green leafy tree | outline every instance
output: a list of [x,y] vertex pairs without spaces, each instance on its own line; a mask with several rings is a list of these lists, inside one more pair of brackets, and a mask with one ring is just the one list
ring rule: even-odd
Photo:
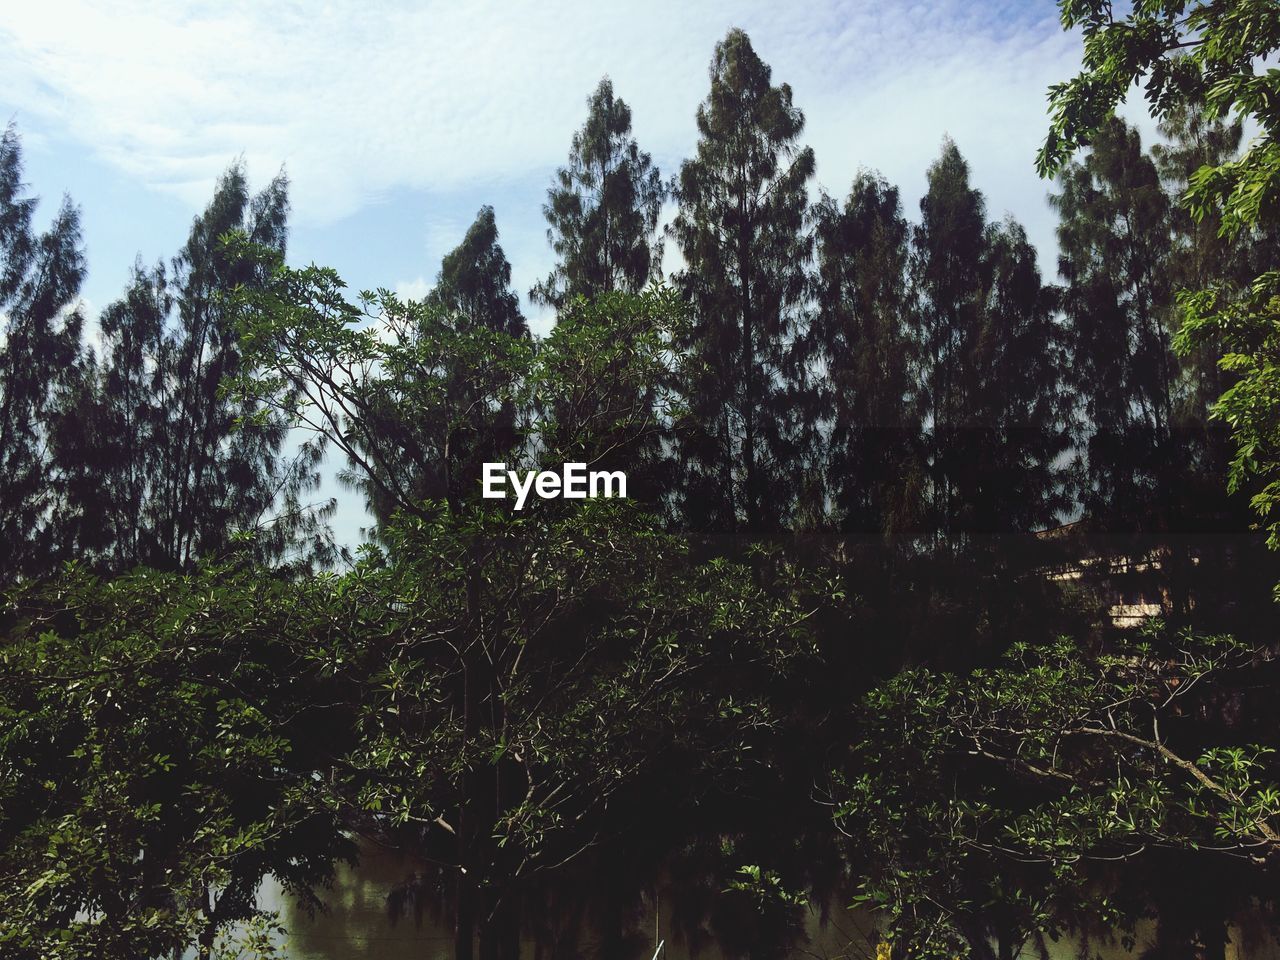
[[[364,493],[367,504],[381,527],[400,509],[418,510],[426,500],[448,501],[452,506],[477,494],[482,462],[502,460],[520,445],[526,412],[517,407],[513,390],[516,373],[513,364],[528,356],[528,328],[511,285],[511,267],[499,242],[493,207],[483,207],[459,246],[444,257],[435,285],[421,306],[408,309],[388,301],[377,320],[399,352],[383,377],[373,354],[364,356],[371,365],[353,374],[363,391],[356,408],[343,409],[327,406],[333,396],[300,376],[289,380],[295,389],[318,390],[326,396],[319,404],[335,422],[360,420],[360,429],[347,451],[346,481]],[[325,445],[325,430],[313,435]]]
[[687,349],[696,362],[688,391],[688,413],[676,427],[683,515],[698,528],[758,530],[775,529],[789,517],[798,492],[795,480],[811,457],[811,353],[804,344],[802,316],[812,242],[803,225],[808,206],[806,186],[814,171],[814,152],[798,143],[805,122],[787,84],[771,85],[771,69],[759,58],[744,31],[734,29],[717,45],[710,68],[711,90],[696,114],[699,137],[695,157],[682,165],[674,190],[681,208],[671,228],[687,266],[674,280],[693,306],[695,324]]
[[351,718],[316,652],[343,620],[329,580],[292,585],[251,568],[203,570],[192,576],[141,572],[113,581],[101,581],[79,569],[17,590],[0,609],[0,909],[0,953],[12,958],[169,957],[190,947],[203,960],[244,921],[263,922],[255,899],[261,879],[271,874],[307,909],[314,909],[338,859],[351,853],[315,771],[324,771],[347,738]]
[[[1178,862],[1180,886],[1221,858],[1260,863],[1276,848],[1280,801],[1272,748],[1243,739],[1267,728],[1265,711],[1208,730],[1199,718],[1215,712],[1251,680],[1255,651],[1230,639],[1182,636],[1167,645],[1139,644],[1096,655],[1065,639],[1043,648],[1016,645],[997,667],[956,675],[927,670],[909,670],[872,691],[864,702],[848,765],[837,777],[837,821],[857,843],[852,854],[865,872],[862,898],[887,910],[886,936],[898,956],[964,956],[1013,958],[1025,943],[1089,924],[1130,930],[1153,903],[1129,889],[1143,864]],[[1221,955],[1225,932],[1222,904],[1210,894],[1193,905],[1189,917],[1171,918],[1187,939],[1171,946],[1184,955],[1195,938]],[[1153,875],[1146,888],[1158,894],[1163,884]],[[1166,852],[1186,855],[1179,861],[1158,858]]]
[[0,539],[9,546],[0,562],[0,582],[43,573],[68,553],[68,529],[73,526],[74,507],[60,492],[66,471],[55,455],[55,442],[89,366],[81,342],[83,319],[78,309],[78,296],[85,269],[78,210],[65,198],[46,233],[36,234],[31,224],[37,200],[23,195],[21,144],[14,126],[9,125],[0,136]]
[[[254,397],[291,396],[281,385],[309,382],[311,395],[287,412],[359,463],[399,506],[399,518],[388,526],[385,553],[373,553],[352,581],[367,623],[328,656],[363,687],[357,745],[344,763],[344,783],[366,828],[397,839],[442,865],[439,877],[454,917],[457,957],[516,957],[519,905],[547,878],[626,824],[609,813],[661,764],[748,763],[751,739],[771,725],[768,707],[750,698],[806,649],[801,610],[752,584],[747,571],[720,563],[697,565],[679,540],[661,535],[634,503],[541,501],[516,514],[509,505],[487,509],[474,494],[456,501],[416,499],[407,475],[392,468],[381,417],[420,417],[450,407],[435,370],[437,354],[488,358],[492,401],[542,413],[527,425],[507,461],[517,469],[589,455],[593,444],[645,429],[655,406],[626,403],[645,381],[662,382],[683,314],[669,291],[579,301],[573,322],[561,324],[539,345],[490,330],[442,324],[427,338],[420,331],[440,315],[428,304],[401,303],[387,292],[350,304],[332,270],[293,271],[277,265],[273,284],[242,296],[240,320],[262,373],[237,385]],[[401,904],[431,895],[429,885],[401,890]],[[370,311],[381,320],[377,333],[365,324]]]
[[610,291],[638,292],[652,279],[660,277],[662,245],[655,226],[667,191],[649,154],[640,150],[632,133],[630,108],[621,98],[615,98],[612,82],[606,76],[588,100],[588,117],[582,128],[573,136],[568,165],[559,169],[543,210],[549,225],[547,237],[559,260],[549,277],[530,291],[532,300],[560,309],[577,296],[591,298]]
[[[366,695],[350,788],[385,833],[444,866],[438,877],[454,910],[457,958],[470,956],[474,936],[481,957],[515,958],[520,907],[599,843],[611,847],[636,828],[637,790],[651,802],[677,803],[683,791],[662,776],[679,771],[692,778],[738,776],[735,766],[747,766],[776,719],[763,679],[786,672],[805,644],[796,631],[804,616],[751,583],[746,568],[695,564],[681,539],[658,534],[634,505],[592,501],[568,511],[537,510],[531,517],[441,513],[433,521],[414,523],[397,543],[392,607],[406,617],[393,645],[348,649],[354,669],[376,680]],[[429,885],[401,892],[404,898],[433,896]]]
[[[1170,255],[1171,286],[1176,290],[1199,290],[1223,279],[1239,290],[1280,258],[1280,238],[1275,224],[1229,235],[1223,233],[1220,213],[1212,209],[1197,219],[1178,201],[1186,194],[1198,169],[1220,166],[1239,157],[1244,128],[1239,120],[1229,122],[1208,112],[1203,105],[1188,105],[1170,113],[1159,125],[1166,142],[1153,145],[1152,153],[1166,190],[1174,201],[1171,211],[1173,243]],[[1239,497],[1226,498],[1221,479],[1228,474],[1233,451],[1228,425],[1211,416],[1214,403],[1237,379],[1219,365],[1220,346],[1209,338],[1201,338],[1181,351],[1179,394],[1174,416],[1188,459],[1193,498],[1237,522]],[[1175,322],[1181,324],[1183,318],[1175,308]]]

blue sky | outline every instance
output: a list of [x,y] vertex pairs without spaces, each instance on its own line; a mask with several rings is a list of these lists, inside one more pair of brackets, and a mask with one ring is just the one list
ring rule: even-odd
[[[411,294],[425,289],[482,204],[491,203],[521,296],[553,265],[540,208],[548,185],[585,113],[585,99],[605,73],[632,108],[636,136],[667,176],[693,151],[696,106],[708,90],[707,68],[714,45],[733,25],[746,29],[777,81],[789,82],[807,120],[804,138],[818,154],[818,186],[842,196],[859,167],[875,168],[900,187],[908,217],[916,215],[926,169],[949,134],[967,157],[993,217],[1011,213],[1027,227],[1049,275],[1054,269],[1053,221],[1031,159],[1045,128],[1045,89],[1078,68],[1080,39],[1061,32],[1053,2],[907,2],[872,0],[600,3],[564,0],[391,3],[366,0],[305,3],[51,0],[12,6],[0,23],[0,122],[12,117],[24,139],[28,181],[49,216],[63,191],[82,207],[90,274],[83,294],[90,314],[120,294],[136,255],[147,261],[172,256],[226,164],[243,155],[255,186],[284,166],[293,182],[290,260],[334,266],[354,289],[383,286]],[[362,518],[345,504],[338,530],[350,542]],[[535,328],[545,328],[551,318],[530,309]]]

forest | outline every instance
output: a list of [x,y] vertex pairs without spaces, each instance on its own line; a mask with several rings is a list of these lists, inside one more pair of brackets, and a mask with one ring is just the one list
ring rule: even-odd
[[[1051,275],[1017,219],[993,217],[958,145],[944,138],[918,199],[867,169],[836,197],[817,189],[803,110],[738,28],[712,50],[694,155],[662,172],[633,134],[631,109],[607,77],[595,88],[542,206],[556,268],[527,295],[556,314],[546,335],[531,333],[491,206],[481,208],[421,299],[347,288],[336,268],[289,263],[289,182],[283,173],[256,189],[233,162],[172,258],[134,265],[127,288],[92,318],[78,304],[87,266],[78,208],[67,198],[40,233],[16,123],[0,141],[0,957],[16,960],[288,956],[289,931],[258,899],[268,877],[304,910],[323,912],[337,872],[376,844],[420,865],[384,891],[390,917],[447,924],[454,960],[654,958],[654,890],[678,933],[663,956],[808,957],[806,931],[858,908],[874,918],[874,934],[839,955],[867,960],[1007,960],[1118,949],[1147,960],[1243,960],[1242,928],[1280,940],[1280,676],[1275,610],[1280,571],[1280,7],[1270,0],[1146,0],[1123,14],[1107,0],[1060,0],[1062,27],[1083,37],[1082,71],[1050,89],[1038,167],[1057,224],[1058,260]],[[494,500],[480,496],[483,464],[524,472],[578,465],[627,474],[626,498]],[[341,502],[320,489],[332,473],[370,516],[365,542],[352,552],[330,528]],[[1153,143],[1116,112],[1127,96],[1159,122]]]

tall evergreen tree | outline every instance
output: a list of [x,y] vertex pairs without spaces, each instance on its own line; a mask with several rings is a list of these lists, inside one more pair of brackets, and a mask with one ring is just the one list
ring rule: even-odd
[[1176,395],[1176,363],[1171,350],[1172,297],[1170,203],[1153,160],[1143,151],[1139,133],[1117,118],[1101,128],[1088,155],[1064,168],[1057,181],[1061,192],[1050,198],[1059,215],[1060,273],[1064,282],[1064,310],[1070,331],[1073,374],[1086,434],[1080,480],[1080,499],[1086,516],[1101,526],[1147,529],[1167,523],[1167,500],[1180,459],[1171,441]]
[[[385,390],[371,389],[365,418],[378,425],[357,443],[357,457],[351,458],[343,479],[365,495],[366,503],[381,528],[407,502],[442,500],[454,505],[478,494],[482,462],[501,461],[517,442],[517,410],[504,393],[503,363],[516,343],[530,336],[511,282],[511,267],[500,244],[493,207],[483,206],[458,247],[445,255],[424,310],[395,312],[387,317],[392,335],[409,349],[414,369],[384,380]],[[410,404],[405,385],[417,400]]]
[[661,240],[656,234],[657,218],[667,191],[649,154],[641,151],[631,132],[631,111],[625,101],[615,97],[611,80],[605,76],[587,102],[589,115],[583,127],[573,135],[568,164],[558,170],[543,210],[549,225],[547,237],[559,259],[550,276],[530,291],[531,300],[557,308],[579,295],[589,298],[612,291],[639,292],[651,278],[660,276]]
[[[1236,450],[1226,421],[1212,416],[1214,403],[1239,380],[1237,373],[1223,369],[1217,361],[1225,351],[1221,342],[1204,337],[1189,341],[1185,350],[1177,350],[1168,494],[1171,522],[1186,533],[1212,531],[1212,537],[1196,537],[1180,552],[1167,551],[1163,567],[1173,573],[1175,589],[1183,582],[1195,597],[1180,613],[1193,623],[1243,636],[1250,636],[1270,615],[1271,593],[1277,576],[1276,561],[1253,532],[1255,517],[1244,492],[1230,492],[1226,482]],[[1185,106],[1170,112],[1159,125],[1166,142],[1152,145],[1152,156],[1169,197],[1171,242],[1169,258],[1170,287],[1175,292],[1200,290],[1220,283],[1233,290],[1246,289],[1256,277],[1280,263],[1280,235],[1275,226],[1256,225],[1233,234],[1223,234],[1221,211],[1211,208],[1197,221],[1181,202],[1196,171],[1234,161],[1239,156],[1243,131],[1239,121],[1229,122],[1201,107]],[[1184,310],[1176,301],[1170,312],[1175,335],[1183,326]]]
[[[1221,281],[1239,289],[1280,260],[1280,237],[1274,229],[1255,229],[1223,236],[1220,213],[1215,210],[1196,220],[1179,201],[1187,191],[1193,174],[1205,165],[1217,166],[1238,157],[1244,132],[1240,121],[1229,122],[1200,108],[1183,107],[1163,118],[1159,130],[1167,142],[1153,145],[1152,156],[1170,199],[1171,247],[1169,265],[1173,290],[1197,290]],[[1178,358],[1179,375],[1174,418],[1186,452],[1185,465],[1197,475],[1189,482],[1195,489],[1193,496],[1210,512],[1225,506],[1224,483],[1233,451],[1226,424],[1209,418],[1210,408],[1235,379],[1217,363],[1221,347],[1202,342]],[[1175,310],[1174,325],[1181,325],[1180,311]]]
[[914,521],[912,490],[918,488],[917,443],[906,408],[910,376],[906,318],[909,227],[902,213],[898,190],[875,174],[859,173],[843,206],[827,195],[816,205],[817,273],[814,340],[820,343],[826,388],[826,414],[830,421],[827,457],[827,486],[839,527],[852,533],[893,534]]
[[1014,534],[1031,532],[1051,525],[1069,510],[1070,502],[1060,464],[1071,448],[1071,394],[1061,375],[1066,365],[1065,339],[1056,315],[1060,292],[1042,281],[1034,248],[1021,225],[1008,216],[987,228],[984,247],[982,320],[970,363],[973,386],[964,443],[970,447],[969,525],[978,533]]
[[487,329],[521,337],[528,334],[527,323],[520,310],[518,296],[511,287],[511,267],[499,242],[493,207],[483,206],[458,247],[444,256],[434,287],[427,297],[428,303],[441,307],[454,314],[460,323],[482,326]]
[[173,304],[162,263],[150,270],[138,259],[123,298],[108,305],[99,316],[104,351],[93,388],[92,420],[83,439],[82,483],[77,492],[86,503],[97,500],[96,522],[80,532],[79,543],[88,554],[99,557],[105,566],[120,570],[156,561],[159,551],[154,528],[148,517],[155,492],[152,486],[161,469],[163,413],[159,403],[171,388],[168,372],[161,365]]
[[0,135],[0,541],[7,545],[0,563],[0,582],[45,572],[66,549],[64,521],[68,508],[61,466],[53,456],[58,425],[86,372],[88,360],[81,345],[83,319],[76,306],[85,268],[78,211],[66,197],[47,231],[37,236],[31,223],[37,199],[23,195],[21,143],[12,124]]
[[1067,446],[1067,412],[1059,379],[1059,334],[1053,318],[1055,294],[1041,282],[1033,249],[1022,228],[1012,221],[988,223],[982,193],[970,185],[968,165],[950,139],[928,173],[928,189],[921,203],[922,220],[914,232],[911,269],[913,292],[914,405],[926,451],[928,481],[924,509],[927,524],[945,544],[963,547],[973,534],[1024,533],[1054,521],[1063,504],[1054,462]]
[[[559,259],[552,273],[530,291],[532,301],[557,308],[557,324],[580,324],[586,315],[610,315],[620,318],[619,335],[632,336],[643,331],[631,324],[635,303],[619,300],[602,301],[616,293],[635,294],[661,275],[662,239],[655,229],[667,188],[649,154],[641,151],[632,133],[630,107],[614,94],[612,82],[605,76],[587,101],[588,115],[583,127],[573,135],[568,164],[558,170],[542,211],[549,224],[547,237]],[[652,429],[639,436],[622,428],[606,439],[591,432],[593,449],[577,451],[594,469],[625,470],[630,480],[629,495],[656,506],[668,491],[669,460],[663,454],[662,429]],[[560,428],[592,419],[619,424],[615,411],[623,406],[638,410],[653,403],[652,386],[616,383],[608,397],[615,410],[571,410],[560,402],[553,416]],[[580,311],[572,302],[578,297],[603,302]],[[564,437],[566,448],[575,446]]]
[[187,242],[168,267],[136,268],[126,296],[103,311],[104,356],[98,380],[97,436],[84,452],[89,469],[101,477],[96,502],[103,518],[96,545],[106,566],[117,569],[143,564],[163,569],[189,569],[199,558],[222,555],[240,532],[252,532],[255,552],[268,561],[333,558],[326,522],[332,502],[309,507],[301,498],[318,485],[318,452],[306,447],[288,455],[282,453],[287,437],[283,418],[268,416],[256,405],[233,398],[222,389],[225,382],[241,373],[239,334],[222,297],[239,285],[261,283],[263,267],[221,244],[223,236],[239,231],[251,242],[283,252],[287,235],[287,181],[281,173],[259,194],[251,196],[242,165],[235,164],[221,177],[209,207],[194,220]]
[[805,467],[797,439],[809,411],[800,401],[808,386],[809,362],[802,344],[802,309],[812,242],[804,229],[808,183],[815,166],[813,150],[798,145],[805,121],[787,84],[771,85],[771,69],[758,57],[744,31],[734,29],[716,47],[710,70],[711,90],[696,114],[700,137],[694,158],[683,163],[675,189],[681,208],[671,228],[688,265],[676,281],[694,307],[694,333],[688,347],[699,370],[690,386],[689,412],[677,429],[684,515],[697,526],[765,531],[780,524],[790,513]]

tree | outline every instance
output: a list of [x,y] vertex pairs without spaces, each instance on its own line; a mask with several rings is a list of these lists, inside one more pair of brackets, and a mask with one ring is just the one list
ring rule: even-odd
[[[583,127],[573,135],[568,165],[559,169],[542,210],[549,224],[547,237],[559,259],[551,274],[529,292],[533,300],[557,309],[557,324],[576,323],[581,312],[594,310],[574,303],[577,297],[593,300],[615,294],[638,294],[651,280],[661,279],[662,238],[656,234],[657,219],[668,190],[649,154],[641,151],[632,133],[630,107],[614,94],[612,82],[605,76],[587,101],[588,115]],[[624,469],[628,474],[632,495],[656,507],[669,497],[669,461],[663,452],[663,431],[647,431],[642,439],[624,432],[608,441],[593,436],[588,463],[605,470]],[[636,396],[607,398],[612,405],[634,407],[645,402],[649,385],[643,384]],[[618,300],[595,315],[629,312],[625,300]],[[582,419],[586,412],[580,410],[555,420]],[[610,419],[609,412],[599,411],[600,419]]]
[[659,172],[631,134],[631,112],[625,101],[615,97],[611,80],[605,76],[587,102],[588,116],[584,126],[573,135],[568,165],[559,169],[543,210],[549,225],[547,237],[560,260],[547,279],[529,291],[532,300],[560,309],[577,296],[591,298],[614,290],[636,294],[653,278],[660,277],[662,240],[655,236],[658,214],[667,193]]
[[78,309],[78,293],[85,271],[78,211],[66,197],[45,234],[35,235],[31,223],[37,200],[23,196],[21,147],[18,135],[11,123],[0,137],[0,538],[9,546],[0,562],[0,582],[42,573],[67,553],[68,502],[59,493],[63,471],[54,456],[54,440],[60,418],[87,372],[87,360],[81,345],[83,318]]
[[1087,431],[1079,497],[1087,517],[1105,528],[1168,529],[1182,461],[1173,427],[1178,388],[1176,362],[1171,349],[1173,296],[1169,283],[1171,248],[1170,205],[1153,160],[1143,151],[1138,132],[1117,119],[1098,132],[1088,156],[1064,168],[1059,176],[1060,194],[1050,198],[1059,215],[1060,273],[1064,281],[1064,307],[1071,332],[1074,379]]
[[[1186,194],[1197,171],[1205,166],[1216,167],[1238,158],[1244,134],[1241,121],[1228,122],[1209,113],[1203,105],[1188,105],[1171,111],[1159,125],[1166,142],[1153,145],[1152,154],[1171,202],[1172,245],[1169,262],[1173,290],[1200,290],[1223,278],[1239,290],[1280,257],[1280,238],[1275,224],[1224,236],[1219,212],[1211,209],[1197,219],[1179,200]],[[1207,338],[1186,345],[1180,356],[1180,379],[1175,418],[1187,456],[1194,500],[1242,525],[1244,518],[1237,520],[1239,497],[1228,498],[1221,486],[1233,455],[1228,425],[1212,417],[1213,404],[1237,379],[1218,364],[1220,345]],[[1183,317],[1174,307],[1175,323],[1181,325]]]
[[911,376],[906,316],[909,228],[903,216],[897,189],[876,175],[864,173],[855,178],[844,207],[825,195],[814,210],[817,241],[816,311],[813,320],[814,337],[820,344],[831,429],[826,460],[827,484],[840,528],[850,532],[893,535],[909,527],[916,518],[912,492],[919,487],[919,441],[906,410]]
[[290,584],[251,567],[206,569],[190,576],[141,571],[113,581],[101,581],[79,568],[19,588],[0,605],[0,871],[1,953],[13,958],[169,957],[190,948],[203,960],[244,921],[262,921],[255,901],[261,880],[271,874],[308,910],[319,905],[318,891],[332,879],[335,861],[352,853],[327,800],[322,776],[348,739],[351,717],[319,651],[344,621],[342,601],[327,579]]
[[[804,611],[753,583],[748,570],[718,562],[698,565],[678,538],[661,535],[635,503],[538,501],[519,514],[469,496],[447,501],[416,499],[382,422],[451,413],[438,357],[488,358],[485,401],[541,412],[507,456],[513,468],[559,462],[652,427],[654,404],[627,404],[645,382],[662,383],[682,317],[671,293],[615,294],[576,304],[574,317],[536,345],[495,331],[441,324],[429,338],[419,333],[441,316],[430,304],[402,303],[386,291],[358,306],[347,302],[332,270],[287,270],[276,258],[273,283],[240,298],[240,320],[260,373],[236,385],[250,397],[288,396],[279,384],[308,385],[305,403],[287,409],[299,427],[317,432],[352,458],[400,509],[387,529],[386,546],[353,575],[352,589],[373,592],[356,606],[370,612],[329,657],[362,688],[359,744],[343,763],[345,787],[362,823],[438,862],[454,918],[458,958],[514,958],[518,907],[536,878],[548,878],[596,844],[629,826],[611,813],[661,765],[750,761],[748,741],[770,726],[768,708],[755,700],[764,683],[806,651]],[[383,325],[378,335],[364,325],[371,311]],[[429,896],[428,889],[408,888],[400,900]]]
[[511,288],[511,267],[499,242],[493,207],[483,206],[459,246],[444,256],[434,287],[426,298],[428,303],[439,306],[457,315],[459,323],[477,325],[514,336],[523,336],[528,334],[527,324],[520,311],[518,296]]
[[675,282],[692,304],[696,324],[687,348],[698,368],[688,389],[688,414],[677,427],[677,443],[682,473],[682,510],[689,521],[700,527],[762,531],[778,527],[788,515],[797,494],[796,476],[806,470],[804,438],[811,366],[802,340],[802,310],[812,241],[802,227],[808,207],[806,185],[814,171],[814,152],[797,144],[805,122],[788,85],[770,85],[771,69],[757,56],[746,33],[735,28],[717,45],[710,68],[711,90],[696,114],[700,136],[695,157],[683,163],[674,189],[681,208],[671,228],[687,264]]
[[[527,354],[528,328],[510,284],[511,267],[500,244],[492,206],[483,207],[459,246],[444,257],[435,284],[421,307],[408,310],[388,301],[379,321],[403,352],[389,375],[378,380],[384,389],[363,394],[358,408],[332,412],[335,418],[357,418],[368,430],[358,435],[348,453],[345,481],[361,491],[380,526],[385,525],[397,509],[418,510],[425,500],[446,501],[456,507],[463,499],[476,496],[482,462],[503,460],[521,443],[520,422],[528,414],[515,406],[511,363]],[[296,380],[298,389],[317,389]],[[314,436],[325,444],[323,431]],[[372,366],[365,373],[378,376]]]
[[[1090,921],[1128,930],[1154,902],[1133,895],[1133,876],[1147,864],[1178,864],[1179,887],[1225,858],[1260,864],[1278,847],[1280,806],[1272,748],[1243,739],[1269,730],[1271,713],[1260,703],[1231,722],[1205,723],[1256,676],[1255,651],[1228,638],[1184,635],[1093,654],[1067,638],[1041,648],[1018,644],[994,667],[958,676],[925,669],[908,670],[872,691],[863,701],[848,763],[836,776],[837,819],[846,834],[858,840],[855,861],[866,873],[862,898],[888,910],[886,936],[898,956],[993,956],[993,940],[1002,960],[1013,957],[1024,943]],[[1226,915],[1221,897],[1198,897],[1187,917],[1160,917],[1186,935],[1180,944],[1161,936],[1160,944],[1187,956],[1196,937],[1208,954],[1222,956]],[[1146,886],[1158,900],[1163,884],[1154,878]],[[1116,864],[1130,871],[1115,878]]]
[[1056,460],[1067,447],[1067,413],[1059,379],[1061,338],[1053,319],[1054,291],[1042,284],[1033,249],[1021,227],[1012,221],[988,223],[983,195],[970,185],[968,165],[950,140],[929,170],[927,194],[921,200],[921,221],[913,233],[911,268],[913,304],[911,331],[914,412],[926,451],[925,527],[941,546],[964,549],[978,534],[1025,533],[1054,522],[1064,504]]
[[109,569],[122,570],[140,564],[167,570],[191,570],[199,559],[224,556],[239,533],[252,533],[255,549],[268,561],[328,562],[335,554],[325,521],[334,503],[305,504],[302,498],[318,486],[316,452],[304,447],[292,455],[282,453],[288,432],[282,418],[269,416],[260,405],[239,403],[223,391],[223,383],[242,372],[242,348],[224,298],[239,286],[261,284],[263,276],[222,244],[225,235],[239,230],[258,243],[283,251],[287,233],[287,180],[280,174],[259,194],[251,197],[243,168],[234,164],[220,179],[209,207],[194,220],[189,238],[168,268],[136,266],[126,296],[103,311],[104,348],[96,388],[95,430],[77,453],[97,482],[83,484],[83,494],[104,520],[85,547]]
[[[1242,0],[1185,3],[1172,0],[1143,4],[1118,21],[1106,0],[1061,0],[1061,19],[1065,29],[1082,28],[1085,45],[1082,73],[1050,88],[1051,126],[1036,161],[1043,176],[1056,172],[1079,147],[1087,145],[1136,82],[1141,84],[1152,112],[1161,121],[1198,106],[1219,117],[1229,114],[1258,123],[1258,134],[1240,158],[1205,164],[1193,173],[1184,202],[1193,219],[1220,218],[1220,232],[1229,236],[1274,228],[1280,195],[1280,120],[1272,106],[1280,92],[1280,73],[1265,65],[1280,45],[1280,17],[1273,4]],[[1224,276],[1179,298],[1184,317],[1177,343],[1185,351],[1198,342],[1217,343],[1223,367],[1240,378],[1218,401],[1215,414],[1230,426],[1237,445],[1230,476],[1233,489],[1257,483],[1252,501],[1266,523],[1272,545],[1280,545],[1280,522],[1273,513],[1280,504],[1280,401],[1274,375],[1280,353],[1276,305],[1280,274],[1270,265],[1244,286]]]
[[1062,373],[1070,355],[1056,316],[1060,291],[1042,280],[1034,247],[1022,226],[1009,216],[986,229],[983,319],[975,347],[970,376],[976,384],[971,422],[976,432],[968,436],[981,438],[983,454],[973,457],[972,525],[976,532],[1026,534],[1055,524],[1071,507],[1059,463],[1072,447],[1071,390]]

